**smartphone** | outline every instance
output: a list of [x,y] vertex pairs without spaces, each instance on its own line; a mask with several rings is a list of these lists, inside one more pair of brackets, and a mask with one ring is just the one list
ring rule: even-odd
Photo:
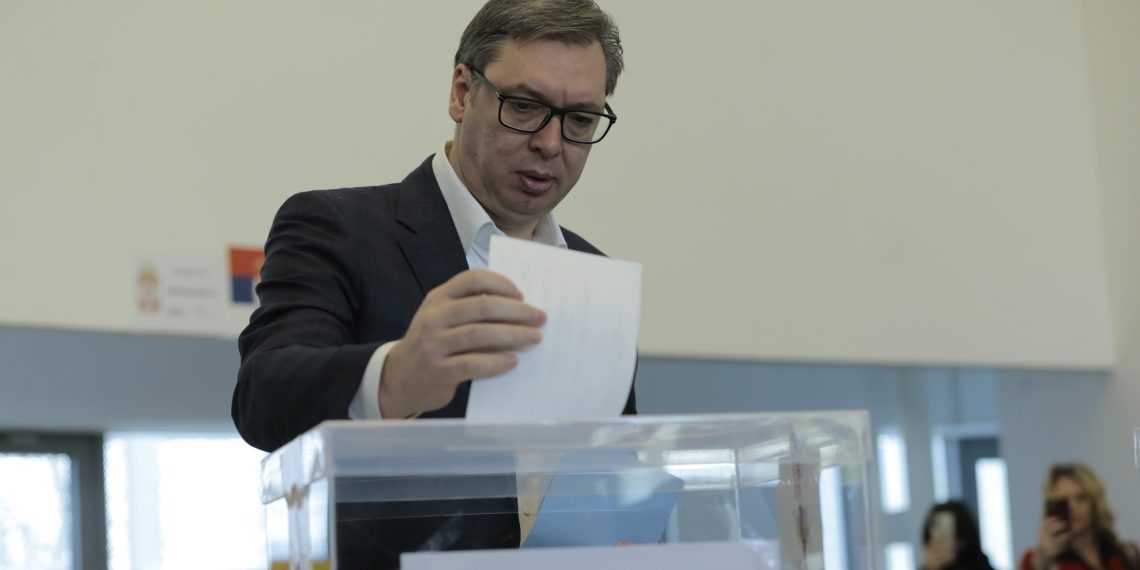
[[1068,530],[1068,524],[1070,521],[1070,513],[1068,499],[1057,499],[1055,500],[1047,500],[1045,508],[1047,517],[1054,517],[1066,522],[1066,530]]
[[1069,520],[1070,516],[1069,504],[1067,499],[1057,499],[1055,500],[1050,500],[1046,502],[1046,516],[1051,517],[1055,517],[1067,522]]

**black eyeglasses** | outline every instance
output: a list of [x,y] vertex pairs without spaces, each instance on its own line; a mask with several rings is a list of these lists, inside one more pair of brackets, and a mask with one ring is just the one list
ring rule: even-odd
[[534,133],[542,130],[556,114],[561,120],[561,136],[567,141],[583,144],[595,144],[604,138],[617,118],[609,104],[605,104],[605,112],[560,108],[529,98],[505,95],[498,90],[481,72],[471,69],[472,73],[487,85],[500,101],[498,117],[502,125],[513,130],[528,133]]

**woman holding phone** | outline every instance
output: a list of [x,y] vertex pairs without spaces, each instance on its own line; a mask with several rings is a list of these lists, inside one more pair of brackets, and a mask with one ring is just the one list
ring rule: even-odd
[[960,501],[949,501],[933,506],[927,515],[923,528],[924,555],[921,570],[993,570],[986,555],[981,549],[979,528],[968,506]]
[[1081,464],[1058,464],[1050,469],[1044,489],[1045,509],[1039,532],[1037,546],[1023,554],[1020,570],[1140,570],[1140,554],[1135,543],[1122,543],[1114,533],[1114,517],[1108,505],[1103,484],[1089,468]]

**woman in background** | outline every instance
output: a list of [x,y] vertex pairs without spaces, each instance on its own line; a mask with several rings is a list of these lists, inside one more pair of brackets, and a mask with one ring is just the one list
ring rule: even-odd
[[924,523],[922,536],[924,547],[922,570],[993,570],[986,555],[981,549],[979,528],[968,506],[959,501],[951,501],[935,505],[929,512]]
[[1114,517],[1108,505],[1103,484],[1089,468],[1081,464],[1062,464],[1051,467],[1044,489],[1045,507],[1036,547],[1029,550],[1022,557],[1020,570],[1140,570],[1140,553],[1134,543],[1121,543],[1114,531]]

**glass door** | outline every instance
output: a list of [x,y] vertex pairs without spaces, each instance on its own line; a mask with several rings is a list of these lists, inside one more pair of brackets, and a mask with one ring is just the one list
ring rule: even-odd
[[105,527],[103,518],[101,437],[22,434],[0,434],[0,568],[7,570],[80,570],[105,567]]
[[76,568],[73,544],[74,538],[72,461],[68,455],[47,453],[20,453],[0,452],[0,568],[15,570],[71,570]]

